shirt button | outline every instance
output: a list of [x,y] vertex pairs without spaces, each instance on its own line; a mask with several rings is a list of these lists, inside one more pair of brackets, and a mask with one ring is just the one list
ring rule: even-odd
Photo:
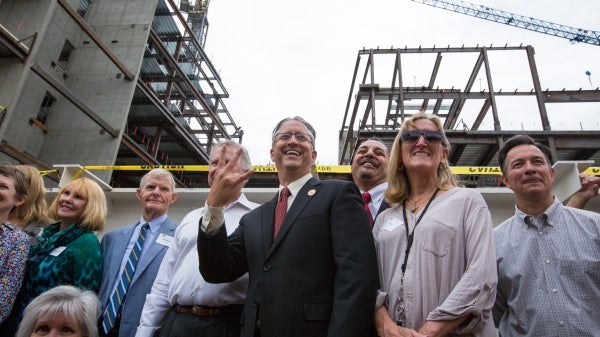
[[271,267],[270,264],[265,264],[263,268],[264,271],[270,271]]
[[539,231],[539,235],[542,235],[543,233],[543,231]]
[[565,322],[564,321],[560,321],[559,324],[561,326],[565,326]]
[[550,260],[548,258],[546,261],[546,264],[550,264]]
[[555,287],[553,290],[552,288],[552,293],[557,293],[557,289]]

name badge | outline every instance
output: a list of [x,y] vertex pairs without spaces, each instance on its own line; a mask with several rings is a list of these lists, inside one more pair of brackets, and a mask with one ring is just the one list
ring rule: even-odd
[[161,233],[156,240],[157,243],[163,245],[167,247],[171,247],[170,246],[173,241],[173,236],[170,236],[163,233]]
[[59,247],[58,247],[51,251],[49,255],[54,256],[59,256],[63,251],[67,249],[67,247],[63,246]]
[[405,223],[401,220],[396,218],[390,218],[390,219],[386,221],[382,227],[382,230],[391,231],[389,232],[393,231],[400,226],[404,224]]

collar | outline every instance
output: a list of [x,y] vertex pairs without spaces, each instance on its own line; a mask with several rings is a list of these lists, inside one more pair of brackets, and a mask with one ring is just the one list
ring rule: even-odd
[[147,222],[149,223],[149,229],[150,229],[152,233],[154,233],[159,230],[162,223],[166,220],[168,216],[167,213],[166,213],[162,215],[149,221],[144,220],[142,216],[137,224],[140,226]]
[[243,207],[249,210],[253,209],[253,203],[248,200],[244,193],[241,193],[238,199],[232,202],[228,205],[224,207],[224,210],[239,206]]
[[[309,172],[304,176],[292,182],[287,186],[290,191],[291,195],[292,196],[296,196],[299,192],[306,182],[312,178],[312,174]],[[280,185],[279,188],[279,192],[280,194],[281,190],[286,186]]]
[[383,199],[385,190],[388,188],[388,182],[384,182],[380,184],[379,184],[367,191],[360,191],[361,193],[366,192],[368,192],[371,196],[371,202],[376,204],[380,202]]
[[11,231],[15,231],[16,229],[16,225],[13,224],[8,222],[3,222],[5,223],[0,223],[0,230],[5,231],[3,230]]
[[550,226],[555,227],[556,223],[552,221],[563,206],[562,202],[555,197],[553,203],[542,213],[538,215],[531,215],[527,214],[522,211],[515,205],[515,216],[522,220],[526,227],[533,226],[539,229],[546,224]]

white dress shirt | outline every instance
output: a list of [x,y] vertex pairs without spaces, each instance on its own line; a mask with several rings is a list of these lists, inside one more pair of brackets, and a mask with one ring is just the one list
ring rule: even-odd
[[378,185],[367,191],[360,191],[361,193],[368,192],[371,196],[371,200],[368,205],[372,215],[376,216],[379,212],[379,210],[384,199],[384,194],[389,185],[387,181]]
[[[198,226],[203,215],[204,207],[193,211],[186,215],[175,231],[175,238],[162,262],[151,291],[146,298],[137,332],[135,337],[151,337],[158,328],[163,318],[174,305],[197,305],[213,307],[244,303],[246,293],[248,285],[248,275],[246,274],[235,281],[224,284],[215,284],[207,283],[202,277],[199,271],[199,261],[197,247]],[[236,201],[225,207],[224,214],[227,233],[229,235],[238,227],[241,217],[259,205],[250,201],[242,194]]]

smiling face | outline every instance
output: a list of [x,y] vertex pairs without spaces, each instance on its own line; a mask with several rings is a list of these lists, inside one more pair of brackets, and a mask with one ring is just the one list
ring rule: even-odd
[[552,194],[551,190],[554,179],[554,171],[550,166],[543,152],[537,146],[526,144],[522,144],[514,147],[508,151],[505,161],[505,171],[502,179],[505,185],[512,189],[516,196],[517,200],[525,200],[531,202],[536,202],[542,200],[552,203]]
[[[423,172],[427,172],[431,174],[436,174],[437,170],[441,163],[446,161],[449,151],[441,142],[433,141],[427,141],[423,135],[420,135],[416,141],[411,143],[404,141],[402,143],[402,161],[408,173]],[[414,127],[409,127],[409,130],[434,131],[439,131],[434,122],[427,119],[419,119],[414,121]]]
[[15,187],[15,178],[6,176],[0,174],[0,221],[6,222],[9,214],[14,207],[22,204],[25,200],[26,196],[18,197]]
[[177,200],[178,194],[172,189],[172,181],[167,176],[157,175],[146,176],[143,186],[137,189],[136,194],[141,203],[143,212],[143,216],[146,221],[150,221],[166,213],[170,205]]
[[303,122],[295,120],[290,120],[281,125],[275,136],[270,154],[272,160],[277,167],[280,183],[287,186],[288,183],[294,181],[311,172],[311,164],[315,161],[317,153],[313,148],[313,142],[304,140],[302,136],[300,141],[296,136],[280,140],[277,135],[284,134],[295,134],[310,135],[311,133]]
[[387,146],[376,140],[366,140],[358,148],[352,162],[351,170],[352,176],[354,181],[362,191],[367,191],[376,186],[386,181],[387,177],[388,153]]
[[75,223],[79,223],[83,213],[87,204],[87,198],[80,193],[76,185],[65,188],[59,196],[58,203],[57,214],[61,221],[61,230]]

